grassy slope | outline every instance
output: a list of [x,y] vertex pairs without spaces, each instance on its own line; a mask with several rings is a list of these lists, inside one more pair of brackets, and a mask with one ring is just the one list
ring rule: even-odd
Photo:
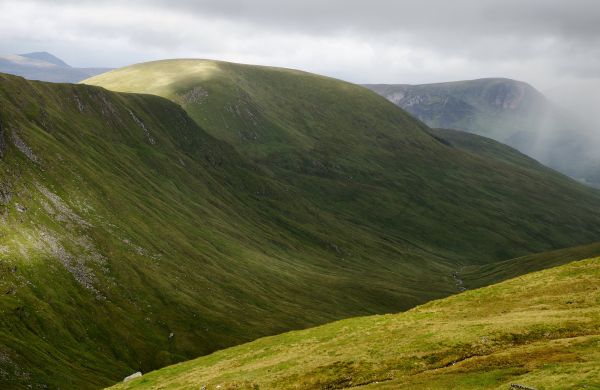
[[[269,171],[274,177],[295,187],[306,199],[347,220],[367,227],[391,243],[410,245],[454,262],[488,262],[575,244],[595,241],[597,226],[583,221],[598,213],[594,205],[599,195],[547,169],[525,169],[450,147],[429,135],[426,127],[381,97],[362,87],[332,79],[297,71],[199,60],[168,60],[127,67],[84,81],[114,90],[158,94],[181,104],[194,120],[213,135],[234,145],[238,151]],[[554,233],[550,226],[569,226],[568,232]],[[587,211],[562,213],[575,205]],[[549,209],[563,210],[556,214]]]
[[[43,386],[75,388],[99,387],[136,370],[147,370],[261,336],[353,315],[398,310],[454,291],[449,276],[451,266],[429,260],[412,248],[390,245],[368,231],[340,221],[302,200],[292,188],[274,182],[228,147],[205,133],[175,105],[158,97],[117,94],[91,87],[37,83],[0,75],[0,123],[2,127],[0,258],[0,369],[1,387]],[[389,261],[403,258],[421,259],[422,268],[413,271],[409,263]],[[342,241],[353,255],[344,257],[331,244]]]
[[544,171],[551,175],[551,170],[532,158],[528,157],[519,151],[492,139],[463,131],[448,129],[429,129],[430,134],[443,140],[452,146],[485,158],[498,160],[522,168],[527,168],[536,171]]
[[572,261],[595,257],[600,255],[600,243],[580,246],[576,247],[530,255],[522,257],[485,265],[467,266],[461,269],[458,276],[463,280],[465,288],[470,289],[477,288],[519,276],[520,275],[562,265],[567,262]]
[[116,385],[114,389],[194,389],[204,385],[209,389],[310,389],[359,387],[383,389],[409,388],[414,389],[454,388],[467,389],[505,389],[514,382],[541,389],[600,388],[600,288],[600,258],[594,258],[523,276],[502,283],[426,304],[400,314],[349,319],[307,330],[292,332],[262,339],[191,361],[159,370],[127,384]]
[[[113,93],[93,87],[36,83],[2,75],[0,82],[0,123],[2,127],[2,190],[0,332],[0,384],[5,387],[37,386],[91,388],[109,383],[134,371],[151,369],[265,335],[351,316],[396,311],[455,292],[452,274],[458,262],[483,263],[537,250],[586,242],[598,236],[599,195],[550,171],[537,171],[467,153],[430,136],[427,129],[381,97],[356,86],[299,72],[218,64],[230,69],[208,82],[210,106],[203,106],[206,91],[196,86],[176,96],[208,131],[232,142],[240,153],[205,133],[178,106],[158,97]],[[213,63],[201,63],[199,76],[206,76]]]

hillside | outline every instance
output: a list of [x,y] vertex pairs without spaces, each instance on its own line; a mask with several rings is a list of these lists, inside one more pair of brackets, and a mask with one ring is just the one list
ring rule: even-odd
[[[1,168],[2,188],[0,331],[0,387],[17,388],[39,387],[94,388],[109,384],[133,370],[147,370],[266,335],[354,315],[397,310],[453,292],[449,264],[426,259],[414,248],[384,244],[380,237],[336,218],[301,199],[293,189],[273,181],[225,144],[204,133],[178,106],[158,97],[112,93],[93,87],[38,83],[0,75],[0,121],[2,128]],[[344,242],[353,255],[342,258],[333,243]],[[419,258],[422,265],[417,271],[408,264],[389,260]]]
[[560,109],[529,84],[509,79],[492,79],[494,78],[431,84],[415,85],[374,84],[365,86],[378,93],[432,127],[462,130],[492,138],[513,147],[551,167],[571,176],[592,184],[599,184],[600,161],[590,137],[593,132],[586,124]]
[[109,68],[76,68],[69,65],[62,60],[47,52],[36,52],[17,55],[0,55],[0,73],[7,73],[23,77],[32,80],[38,80],[51,82],[76,83],[84,79],[109,71]]
[[191,389],[203,386],[207,389],[336,389],[353,387],[375,389],[449,389],[508,389],[513,383],[540,389],[600,388],[600,304],[600,258],[594,258],[523,276],[495,285],[426,304],[400,314],[367,317],[344,320],[316,328],[269,337],[147,374],[129,383],[117,385],[113,389]]
[[[0,218],[0,388],[99,388],[140,370],[144,372],[265,336],[354,316],[395,312],[457,292],[455,273],[463,267],[482,266],[537,251],[593,242],[600,233],[600,194],[550,170],[532,165],[530,160],[498,145],[494,158],[469,151],[438,136],[387,100],[361,87],[302,72],[199,61],[196,77],[208,83],[198,86],[196,78],[187,79],[179,98],[187,110],[158,96],[111,92],[94,86],[34,82],[0,74]],[[172,69],[186,79],[186,65]],[[161,81],[155,73],[146,83]],[[510,156],[510,163],[497,156]]]
[[[456,262],[488,262],[573,245],[573,240],[548,232],[548,226],[572,225],[569,235],[581,243],[595,241],[592,224],[578,230],[579,222],[557,222],[563,213],[549,213],[547,208],[586,207],[587,200],[576,200],[579,196],[597,198],[598,194],[546,169],[532,170],[518,168],[446,145],[428,133],[427,127],[373,92],[359,86],[320,76],[294,70],[235,64],[204,60],[167,60],[136,65],[109,72],[83,82],[117,91],[157,94],[179,103],[197,123],[212,135],[233,145],[240,153],[265,169],[275,178],[296,188],[303,197],[350,222],[366,226],[391,243],[405,243],[441,258]],[[589,218],[576,211],[568,217]],[[343,254],[344,244],[336,243]],[[593,206],[588,211],[597,214]]]

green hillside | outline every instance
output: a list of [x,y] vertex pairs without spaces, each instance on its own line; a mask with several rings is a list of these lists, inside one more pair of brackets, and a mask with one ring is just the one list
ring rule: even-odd
[[202,387],[208,389],[337,389],[353,387],[373,389],[508,389],[512,383],[538,389],[600,389],[600,258],[594,258],[523,276],[495,285],[426,304],[400,314],[365,317],[345,320],[319,327],[266,338],[153,372],[126,384],[117,385],[113,389],[196,389]]
[[441,137],[381,97],[361,87],[303,72],[211,62],[142,64],[140,80],[171,85],[172,78],[143,70],[145,66],[164,66],[182,77],[182,89],[172,97],[187,109],[156,96],[112,92],[93,86],[39,83],[0,74],[0,388],[99,388],[140,370],[144,372],[261,337],[354,316],[401,311],[457,292],[456,272],[535,252],[593,242],[600,233],[600,195],[550,170],[534,166],[524,156],[522,165],[513,150],[506,149],[507,162],[500,146],[495,157],[474,153]]
[[[455,291],[450,278],[451,264],[427,259],[416,248],[389,244],[369,231],[343,221],[301,199],[294,189],[273,181],[228,146],[204,133],[178,106],[158,97],[112,93],[93,87],[28,82],[15,77],[0,76],[2,140],[2,190],[0,330],[0,387],[17,388],[37,387],[94,388],[108,384],[135,370],[148,370],[265,335],[321,323],[353,315],[399,310]],[[352,255],[341,256],[334,243],[343,242]],[[421,262],[420,269],[413,269],[410,259]]]
[[[101,75],[83,82],[118,91],[157,94],[179,103],[197,123],[214,136],[231,144],[242,154],[261,166],[276,179],[292,186],[305,198],[351,223],[356,223],[386,237],[387,242],[409,245],[453,262],[488,262],[556,248],[573,246],[573,237],[580,243],[595,241],[597,226],[579,222],[599,212],[588,200],[599,196],[551,171],[522,169],[451,147],[429,134],[426,127],[378,95],[362,87],[333,79],[293,70],[201,60],[168,60],[135,65]],[[548,212],[549,208],[565,209],[570,207],[585,208],[586,212],[562,213]],[[566,236],[549,231],[548,226],[571,226]],[[342,243],[336,243],[341,252],[346,252]]]
[[497,78],[482,79],[418,85],[390,84],[373,84],[365,86],[378,93],[432,127],[457,129],[492,138],[513,147],[551,167],[563,173],[595,185],[600,185],[600,159],[597,154],[590,136],[595,132],[579,119],[559,108],[529,84],[509,79]]

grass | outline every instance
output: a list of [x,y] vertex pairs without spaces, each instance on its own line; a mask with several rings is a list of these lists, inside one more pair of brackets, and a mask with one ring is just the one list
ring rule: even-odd
[[399,314],[348,319],[316,328],[269,337],[150,373],[130,383],[115,385],[113,389],[190,389],[204,386],[208,389],[331,389],[352,387],[380,389],[443,389],[450,388],[473,389],[507,389],[513,382],[540,389],[595,388],[600,387],[600,304],[600,258],[594,258],[519,277],[502,283],[429,303]]
[[111,92],[94,86],[38,83],[0,74],[1,161],[0,174],[0,388],[100,388],[139,370],[144,372],[266,336],[355,316],[401,311],[457,292],[453,274],[462,267],[485,266],[520,255],[594,241],[600,232],[600,195],[545,168],[532,166],[531,161],[497,145],[495,156],[477,154],[431,135],[430,130],[381,97],[361,87],[302,72],[210,62],[157,62],[154,74],[144,67],[124,69],[128,83],[145,82],[149,89],[158,81],[178,104],[156,96]]
[[[451,262],[484,263],[596,241],[595,227],[584,220],[597,213],[593,204],[598,197],[597,193],[537,164],[511,149],[494,142],[495,156],[477,154],[464,145],[471,143],[473,148],[483,147],[489,140],[480,137],[452,146],[430,134],[431,130],[383,98],[365,88],[337,80],[294,70],[236,64],[204,60],[165,60],[136,65],[120,69],[83,81],[117,91],[155,94],[178,102],[198,124],[213,136],[227,142],[278,180],[294,188],[299,195],[340,218],[368,229],[392,244],[406,245]],[[554,233],[551,226],[570,226],[569,232]],[[562,210],[556,214],[548,209]]]

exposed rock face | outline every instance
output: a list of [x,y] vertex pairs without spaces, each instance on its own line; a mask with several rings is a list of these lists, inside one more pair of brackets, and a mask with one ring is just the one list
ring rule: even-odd
[[177,94],[174,100],[182,106],[186,106],[190,104],[201,104],[208,96],[208,92],[203,88],[198,86],[186,92]]
[[129,110],[129,113],[134,121],[144,132],[148,141],[151,145],[155,145],[156,144],[156,140],[151,136],[150,132],[142,120],[136,116],[133,112],[133,111]]
[[31,149],[25,142],[16,132],[13,128],[12,132],[12,139],[14,144],[17,148],[20,151],[28,158],[32,161],[36,163],[39,163],[39,159]]
[[504,83],[498,83],[487,90],[485,98],[490,106],[494,106],[502,110],[515,110],[522,106],[526,97],[525,85],[521,83],[508,82]]

